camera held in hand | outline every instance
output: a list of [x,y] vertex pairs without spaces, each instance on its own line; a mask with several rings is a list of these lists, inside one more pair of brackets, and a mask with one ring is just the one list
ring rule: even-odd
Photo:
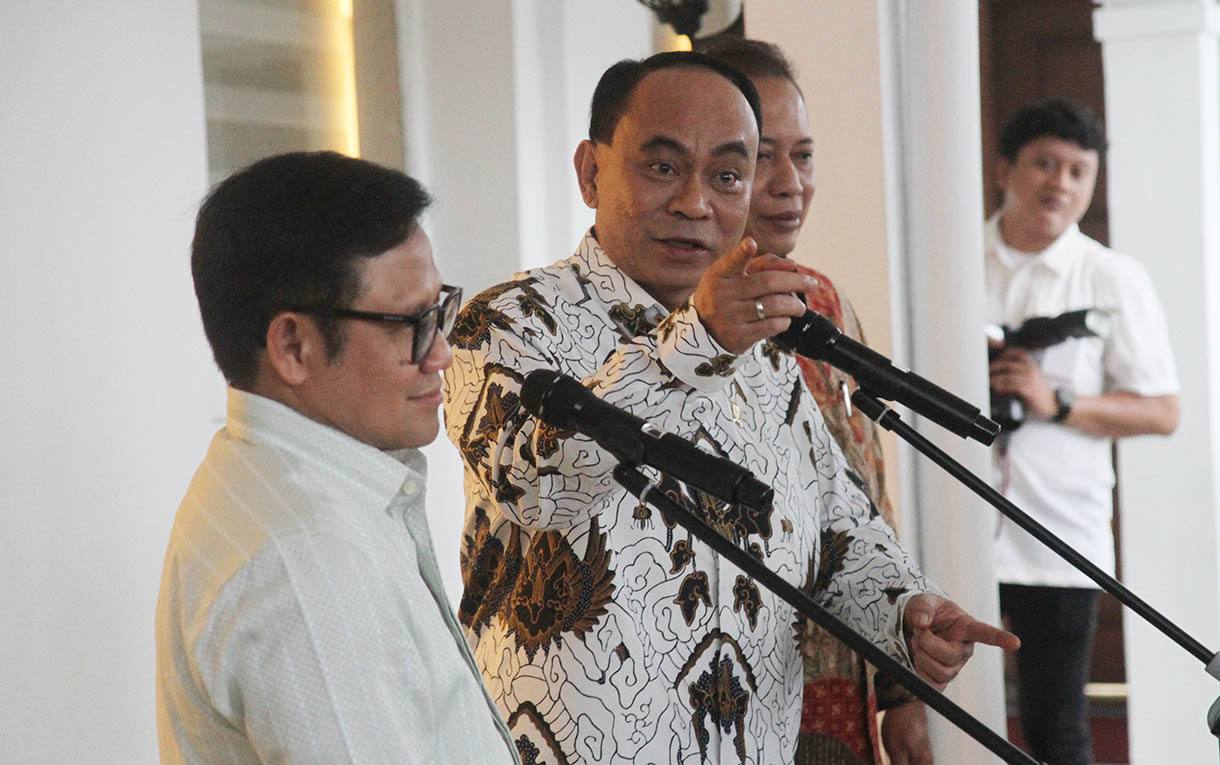
[[[1113,313],[1105,309],[1091,308],[1074,310],[1052,317],[1032,317],[1016,327],[993,324],[986,324],[985,329],[988,340],[988,357],[991,362],[1007,348],[1013,347],[1031,351],[1040,350],[1059,344],[1071,338],[1095,337],[1108,338],[1113,328]],[[999,395],[993,390],[990,395],[991,405],[990,418],[1001,425],[1002,432],[1011,432],[1019,427],[1025,419],[1025,406],[1021,399],[1014,395]]]

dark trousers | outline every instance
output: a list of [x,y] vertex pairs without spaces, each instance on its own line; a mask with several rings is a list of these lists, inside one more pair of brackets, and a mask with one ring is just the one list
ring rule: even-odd
[[1086,765],[1093,761],[1084,687],[1089,675],[1099,590],[1087,588],[1065,588],[1000,584],[1000,610],[1009,617],[1012,631],[1023,641],[1017,657],[1019,691],[1018,696],[1021,724],[1035,758],[1050,765]]

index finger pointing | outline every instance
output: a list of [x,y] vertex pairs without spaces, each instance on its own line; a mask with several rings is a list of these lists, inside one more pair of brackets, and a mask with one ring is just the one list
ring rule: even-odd
[[745,237],[739,244],[719,259],[716,264],[717,272],[727,278],[734,278],[744,274],[748,263],[757,253],[757,243],[752,237]]
[[1009,632],[980,621],[972,620],[972,622],[966,625],[962,635],[962,639],[999,647],[1005,650],[1018,650],[1021,643],[1017,636]]

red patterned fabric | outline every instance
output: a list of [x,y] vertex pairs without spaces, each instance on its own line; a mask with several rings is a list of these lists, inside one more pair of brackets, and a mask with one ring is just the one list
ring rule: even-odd
[[[874,736],[870,734],[870,728],[875,725],[875,699],[867,693],[867,686],[858,680],[844,677],[827,677],[806,683],[803,702],[801,728],[802,734],[820,734],[847,747],[858,762],[877,762],[873,744]],[[828,761],[823,756],[812,760],[820,763]]]
[[[799,629],[805,680],[801,729],[795,762],[799,765],[851,765],[880,763],[880,739],[877,721],[877,698],[872,668],[820,627],[806,623]],[[849,417],[844,399],[857,387],[853,378],[824,363],[798,356],[801,372],[825,419],[829,431],[839,445],[851,469],[860,477],[866,490],[887,523],[893,524],[892,508],[886,492],[883,457],[877,426],[855,409]],[[864,343],[859,321],[849,303],[843,302],[831,281],[824,274],[800,265],[800,270],[818,279],[818,286],[804,295],[808,306],[832,321],[847,336]],[[896,703],[906,701],[905,692],[898,688]]]

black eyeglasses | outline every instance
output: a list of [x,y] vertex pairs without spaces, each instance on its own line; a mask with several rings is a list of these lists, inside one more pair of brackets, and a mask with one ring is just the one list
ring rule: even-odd
[[411,364],[421,364],[430,352],[438,334],[448,335],[453,328],[461,302],[462,288],[443,284],[441,288],[442,299],[435,305],[419,313],[411,315],[370,312],[344,308],[325,307],[297,308],[288,310],[324,317],[382,322],[413,326],[411,357]]

